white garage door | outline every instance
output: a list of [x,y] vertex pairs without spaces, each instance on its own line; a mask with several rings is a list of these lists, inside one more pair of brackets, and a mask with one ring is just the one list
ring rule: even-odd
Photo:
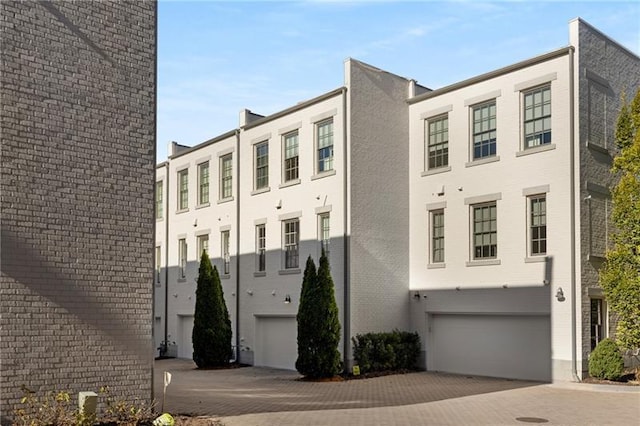
[[297,358],[297,323],[295,317],[256,317],[256,345],[254,353],[254,364],[257,366],[265,366],[291,370],[295,370],[295,362]]
[[192,333],[194,322],[194,316],[180,315],[178,317],[178,334],[179,334],[177,342],[178,346],[178,357],[182,358],[193,359],[193,354]]
[[432,314],[430,318],[431,335],[427,355],[428,370],[529,380],[551,381],[551,361],[550,318],[546,314],[541,316]]

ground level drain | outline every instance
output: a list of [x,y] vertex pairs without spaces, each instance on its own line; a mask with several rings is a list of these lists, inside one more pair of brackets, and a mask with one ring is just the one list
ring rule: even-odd
[[546,423],[550,421],[548,419],[533,417],[519,417],[515,419],[518,421],[528,423]]

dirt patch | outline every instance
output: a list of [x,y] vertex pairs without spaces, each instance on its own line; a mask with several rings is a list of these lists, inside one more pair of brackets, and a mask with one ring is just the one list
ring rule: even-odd
[[640,380],[635,372],[626,372],[620,379],[616,381],[601,379],[590,377],[586,377],[583,381],[584,383],[599,384],[619,385],[636,386],[640,386]]

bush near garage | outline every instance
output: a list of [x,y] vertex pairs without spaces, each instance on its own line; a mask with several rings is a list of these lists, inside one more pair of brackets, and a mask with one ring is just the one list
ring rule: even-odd
[[591,354],[589,360],[589,376],[596,378],[610,380],[616,380],[620,379],[624,371],[624,365],[623,358],[617,344],[611,339],[604,339],[599,343]]
[[390,332],[359,334],[352,338],[354,357],[356,363],[359,367],[362,374],[372,372],[415,369],[420,350],[420,339],[418,333],[405,332],[397,330]]

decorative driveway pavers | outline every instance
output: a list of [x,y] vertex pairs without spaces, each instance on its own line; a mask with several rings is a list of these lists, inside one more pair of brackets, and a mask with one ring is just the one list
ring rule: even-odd
[[222,416],[238,416],[244,414],[401,406],[458,398],[467,396],[540,385],[541,383],[481,377],[475,377],[423,372],[387,376],[363,380],[351,380],[339,382],[319,383],[298,380],[301,376],[297,372],[264,368],[248,367],[225,370],[196,370],[193,361],[177,359],[155,361],[155,396],[157,401],[162,401],[162,375],[164,371],[172,372],[172,381],[167,390],[164,410],[176,414]]

